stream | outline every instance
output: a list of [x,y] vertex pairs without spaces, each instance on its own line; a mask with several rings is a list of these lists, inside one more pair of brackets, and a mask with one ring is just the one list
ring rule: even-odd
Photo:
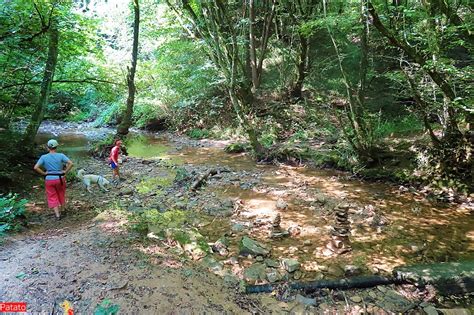
[[[133,131],[133,140],[127,142],[129,157],[153,160],[165,160],[177,167],[225,167],[242,178],[232,179],[211,178],[203,191],[216,200],[231,200],[239,209],[229,216],[216,216],[199,230],[211,243],[235,229],[244,229],[247,235],[267,245],[272,249],[272,257],[294,258],[300,262],[305,277],[313,279],[323,274],[338,277],[344,274],[345,266],[355,266],[362,273],[390,272],[396,266],[417,263],[474,260],[474,217],[472,213],[472,203],[456,204],[439,203],[428,199],[413,188],[375,182],[367,182],[354,179],[344,172],[278,165],[260,165],[244,154],[228,154],[223,151],[224,143],[216,141],[193,141],[162,134],[145,133]],[[90,159],[87,152],[90,141],[102,138],[114,132],[106,128],[98,129],[86,126],[45,123],[41,128],[36,141],[43,143],[53,136],[59,135],[60,149],[80,165]],[[332,210],[341,203],[349,206],[350,236],[350,251],[341,255],[331,254],[326,250],[334,223]],[[278,213],[281,219],[280,227],[282,231],[292,230],[291,236],[280,238],[270,238],[272,229],[271,222]],[[238,242],[232,242],[228,250],[232,253],[238,252]],[[240,258],[242,266],[251,265],[251,259]]]

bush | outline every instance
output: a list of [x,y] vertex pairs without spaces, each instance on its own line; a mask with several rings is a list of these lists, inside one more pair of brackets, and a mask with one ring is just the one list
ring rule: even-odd
[[210,134],[210,132],[206,129],[193,129],[187,132],[188,137],[192,138],[193,139],[201,139],[208,138]]
[[8,193],[10,194],[0,196],[0,237],[4,236],[6,232],[11,231],[17,231],[20,226],[18,219],[23,217],[26,211],[25,206],[28,201],[25,199],[19,199],[17,194]]

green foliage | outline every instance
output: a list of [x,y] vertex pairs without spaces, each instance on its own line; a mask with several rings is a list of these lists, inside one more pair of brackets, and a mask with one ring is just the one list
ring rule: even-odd
[[381,139],[389,136],[398,135],[408,135],[421,132],[425,129],[421,121],[413,115],[403,117],[390,120],[386,120],[383,122],[378,123],[375,127],[374,134],[375,138]]
[[99,304],[98,304],[94,310],[94,315],[115,315],[119,313],[120,307],[119,305],[115,304],[113,304],[110,300],[106,299]]
[[28,201],[25,199],[19,199],[17,194],[10,193],[6,195],[0,195],[0,237],[4,236],[6,232],[13,231],[17,231],[20,227],[18,219],[24,217],[26,211],[25,206]]
[[232,143],[228,145],[224,148],[224,151],[228,153],[240,153],[249,151],[251,148],[249,144],[248,143],[236,142],[237,143]]
[[174,182],[177,183],[181,183],[185,181],[190,178],[191,178],[191,176],[184,167],[178,167],[176,170],[176,175],[174,179]]
[[206,129],[192,129],[187,132],[187,136],[193,139],[202,139],[207,138],[210,136],[210,132]]

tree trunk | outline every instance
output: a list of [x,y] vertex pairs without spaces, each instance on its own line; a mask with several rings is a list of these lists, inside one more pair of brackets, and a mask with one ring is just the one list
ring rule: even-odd
[[56,26],[53,22],[49,31],[49,42],[48,55],[41,87],[40,97],[35,107],[28,126],[27,126],[23,140],[26,146],[32,145],[40,125],[44,116],[44,110],[47,106],[52,83],[57,62],[58,52],[59,32]]
[[134,10],[133,42],[132,55],[132,63],[130,68],[128,68],[127,81],[128,91],[128,95],[126,104],[126,108],[122,116],[122,121],[117,129],[117,134],[124,135],[128,134],[132,121],[133,109],[135,97],[136,88],[134,80],[136,71],[138,53],[139,35],[139,25],[140,17],[139,4],[139,0],[133,0]]
[[300,34],[300,51],[298,65],[297,64],[298,75],[297,80],[291,92],[291,96],[298,99],[302,98],[302,91],[303,85],[308,69],[308,51],[309,49],[308,40],[305,36]]

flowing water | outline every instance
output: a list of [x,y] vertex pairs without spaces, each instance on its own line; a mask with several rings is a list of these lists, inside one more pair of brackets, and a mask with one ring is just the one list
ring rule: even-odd
[[[292,257],[301,261],[306,272],[317,272],[321,264],[354,264],[374,270],[389,271],[395,266],[420,262],[474,260],[474,218],[471,205],[443,204],[430,201],[416,191],[405,192],[392,185],[366,182],[348,178],[348,174],[330,170],[316,170],[307,168],[256,164],[250,157],[240,154],[227,154],[219,147],[176,145],[160,135],[140,134],[126,145],[130,156],[151,159],[167,159],[175,164],[214,165],[226,166],[232,169],[260,173],[262,182],[253,189],[244,189],[228,183],[218,186],[210,186],[206,189],[212,190],[217,198],[239,200],[244,207],[241,211],[230,218],[216,218],[200,231],[212,241],[229,232],[233,223],[240,223],[249,227],[249,235],[271,246],[273,257]],[[330,239],[330,231],[334,221],[330,210],[338,202],[351,203],[351,251],[343,255],[323,255],[323,249]],[[62,150],[74,159],[86,159],[88,140],[107,135],[111,130],[82,129],[80,133],[76,130],[63,130],[59,136]],[[255,224],[271,220],[277,213],[281,214],[281,228],[298,227],[300,235],[279,239],[270,239],[268,225]],[[43,142],[53,135],[47,126],[41,130],[37,140]],[[370,224],[365,221],[375,213],[386,222],[380,224]],[[276,207],[277,199],[284,199],[288,204],[287,209],[281,210]],[[237,251],[235,243],[230,250]]]

